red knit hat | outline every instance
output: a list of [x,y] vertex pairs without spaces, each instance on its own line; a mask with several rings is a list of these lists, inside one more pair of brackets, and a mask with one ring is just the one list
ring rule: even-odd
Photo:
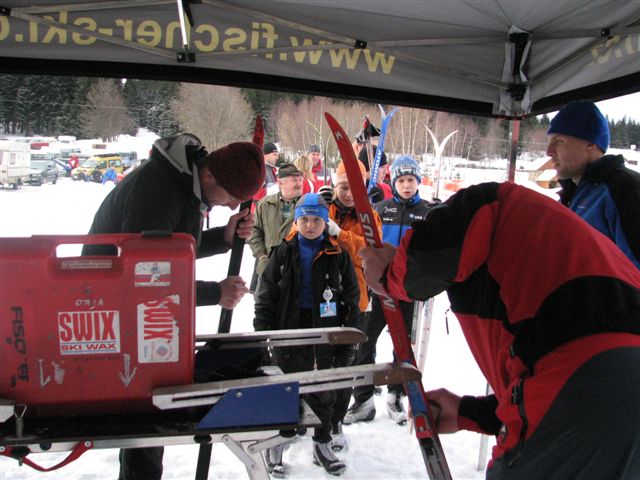
[[262,149],[253,143],[249,142],[235,142],[222,147],[210,153],[206,159],[206,165],[213,176],[226,192],[238,199],[243,201],[252,198],[263,185],[265,178],[265,164]]

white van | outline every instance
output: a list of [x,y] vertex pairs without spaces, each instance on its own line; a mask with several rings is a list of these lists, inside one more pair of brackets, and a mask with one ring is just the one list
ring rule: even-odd
[[14,190],[18,188],[22,185],[29,182],[30,168],[30,147],[28,143],[22,142],[0,140],[0,186],[5,187],[11,186]]

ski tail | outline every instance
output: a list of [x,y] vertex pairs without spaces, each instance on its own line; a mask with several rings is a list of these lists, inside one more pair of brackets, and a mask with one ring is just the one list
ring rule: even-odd
[[258,114],[256,117],[253,135],[252,142],[258,146],[262,148],[264,141],[264,125],[262,117]]
[[[244,249],[245,241],[237,235],[234,235],[231,251],[227,276],[234,276],[239,274],[241,266]],[[218,328],[218,333],[229,333],[232,319],[233,310],[222,308]],[[252,142],[262,148],[264,140],[264,124],[261,116],[256,116]],[[251,209],[252,205],[252,200],[250,199],[241,203],[239,207],[239,211],[246,209]]]
[[[427,401],[424,389],[420,381],[412,381],[404,384],[405,389],[414,418],[415,431],[425,462],[428,475],[431,480],[447,480],[452,478],[437,432],[430,407]],[[325,117],[333,134],[344,163],[351,190],[355,203],[356,212],[364,233],[366,244],[380,248],[382,244],[380,236],[375,226],[373,211],[364,185],[353,149],[346,134],[338,122],[330,114],[324,113]],[[396,360],[416,365],[410,342],[398,302],[390,297],[380,296],[384,316],[392,339]]]
[[393,108],[387,115],[381,105],[379,106],[382,117],[382,122],[380,130],[380,134],[375,156],[371,170],[370,182],[368,189],[368,194],[376,186],[377,182],[378,173],[380,165],[388,127],[393,116],[398,111],[398,107]]

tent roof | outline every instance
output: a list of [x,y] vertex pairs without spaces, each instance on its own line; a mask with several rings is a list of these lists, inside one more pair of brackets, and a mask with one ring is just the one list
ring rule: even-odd
[[555,110],[570,100],[580,98],[602,99],[640,91],[640,2],[613,0],[563,0],[551,1],[512,0],[436,1],[412,0],[236,0],[232,1],[202,0],[195,2],[169,0],[67,1],[6,1],[0,15],[0,72],[91,75],[188,81],[314,94],[488,116],[518,117]]

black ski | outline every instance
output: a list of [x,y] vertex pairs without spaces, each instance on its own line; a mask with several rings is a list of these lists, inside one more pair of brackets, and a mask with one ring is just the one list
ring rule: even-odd
[[[236,234],[233,240],[227,276],[239,275],[245,245],[245,241]],[[206,480],[208,476],[212,450],[212,443],[202,443],[200,446],[196,469],[195,480]],[[218,328],[218,333],[229,333],[233,314],[233,310],[222,308]],[[253,143],[262,148],[264,140],[264,125],[261,116],[257,115],[256,118],[253,136]],[[252,199],[241,203],[239,209],[241,211],[246,208],[251,209],[252,205]]]
[[[245,243],[245,241],[236,234],[234,238],[231,250],[230,259],[227,276],[234,276],[239,274],[241,266]],[[222,308],[218,329],[218,333],[229,333],[233,314],[233,310]],[[253,139],[253,143],[262,148],[264,140],[264,127],[262,119],[259,115],[256,118]],[[239,209],[241,211],[245,209],[251,209],[252,203],[251,199],[241,203]]]

